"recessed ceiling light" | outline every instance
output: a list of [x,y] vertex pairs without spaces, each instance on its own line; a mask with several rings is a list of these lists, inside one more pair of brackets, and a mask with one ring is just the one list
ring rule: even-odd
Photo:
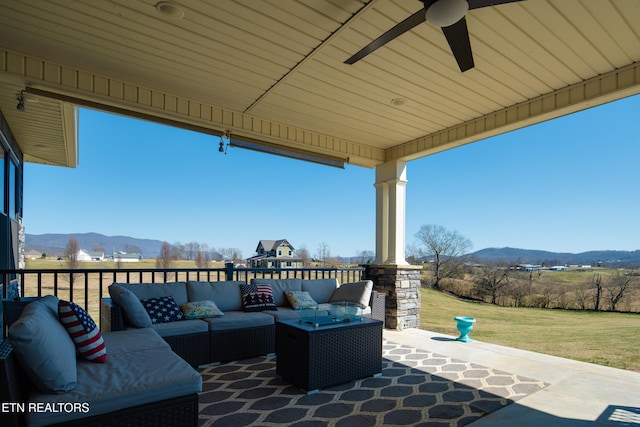
[[391,104],[395,106],[400,106],[405,104],[406,103],[406,99],[404,98],[395,98],[391,100]]
[[181,7],[174,3],[170,1],[161,1],[156,3],[155,7],[158,12],[163,15],[170,18],[175,19],[182,19],[184,16],[184,11]]

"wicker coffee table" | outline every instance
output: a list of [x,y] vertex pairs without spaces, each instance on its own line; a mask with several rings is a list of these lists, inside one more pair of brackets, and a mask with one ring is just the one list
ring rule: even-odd
[[298,320],[286,320],[276,322],[276,371],[278,375],[309,394],[324,388],[370,376],[380,376],[382,369],[382,321],[363,318],[355,321],[316,327],[303,323]]

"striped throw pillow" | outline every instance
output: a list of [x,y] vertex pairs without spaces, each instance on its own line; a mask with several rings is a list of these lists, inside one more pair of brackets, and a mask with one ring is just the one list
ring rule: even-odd
[[60,300],[58,304],[58,314],[61,322],[71,337],[79,354],[85,359],[93,362],[102,363],[106,362],[107,353],[105,344],[99,329],[89,314],[83,308],[72,302]]

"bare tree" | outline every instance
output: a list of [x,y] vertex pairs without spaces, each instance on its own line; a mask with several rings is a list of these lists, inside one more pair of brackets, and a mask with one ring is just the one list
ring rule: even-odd
[[208,268],[211,260],[210,254],[207,249],[207,251],[198,250],[196,253],[195,258],[195,263],[198,268]]
[[223,257],[224,260],[229,260],[235,262],[242,260],[242,252],[237,248],[220,248],[218,251]]
[[327,243],[323,242],[321,242],[318,247],[316,254],[316,258],[322,262],[323,266],[324,267],[327,263],[331,255],[330,252],[330,247]]
[[370,250],[363,250],[358,253],[357,259],[357,263],[360,264],[368,264],[372,262],[375,258],[375,252]]
[[179,242],[175,242],[172,246],[172,252],[176,260],[179,259],[185,259],[185,255],[186,249],[185,245]]
[[583,310],[587,310],[589,308],[590,296],[590,290],[588,287],[589,285],[580,284],[575,287],[574,294],[578,307]]
[[189,242],[184,245],[184,258],[188,260],[194,260],[196,256],[197,253],[202,250],[201,248],[201,244],[197,242]]
[[509,280],[511,271],[509,265],[498,263],[484,265],[478,269],[479,273],[476,277],[475,284],[475,288],[484,296],[490,296],[490,304],[496,304],[498,296],[500,296],[504,288],[510,284]]
[[171,245],[167,242],[163,242],[159,256],[156,259],[156,268],[163,269],[173,268],[174,263],[176,258],[175,254],[172,250]]
[[602,281],[600,274],[595,274],[592,278],[592,288],[595,289],[594,302],[594,310],[599,312],[600,306],[602,295],[603,288]]
[[627,291],[633,287],[635,283],[634,276],[632,275],[622,274],[617,270],[616,275],[608,277],[606,289],[609,297],[610,311],[616,311],[617,304],[625,297]]
[[472,246],[471,241],[457,232],[448,230],[441,226],[435,225],[423,225],[415,235],[421,244],[424,245],[426,254],[434,258],[434,283],[432,284],[435,289],[439,289],[440,283],[442,279],[450,276],[463,262],[462,256],[468,252]]
[[297,257],[302,261],[303,267],[309,265],[310,258],[311,258],[308,250],[305,246],[301,246],[296,252]]
[[72,237],[70,238],[64,251],[64,256],[66,259],[67,268],[71,269],[77,269],[79,266],[78,253],[80,249],[77,239]]
[[406,261],[413,265],[418,265],[422,263],[421,256],[421,251],[419,247],[415,244],[408,244],[405,249],[405,255]]

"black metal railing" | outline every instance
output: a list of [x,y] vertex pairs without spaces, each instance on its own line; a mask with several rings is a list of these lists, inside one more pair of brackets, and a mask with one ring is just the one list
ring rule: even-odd
[[34,269],[0,270],[0,283],[2,298],[8,298],[8,286],[2,286],[11,283],[16,286],[20,297],[38,297],[46,295],[54,295],[66,300],[72,301],[86,309],[91,315],[100,318],[100,299],[108,296],[108,286],[115,282],[120,283],[157,283],[195,281],[221,281],[236,280],[248,282],[254,278],[273,278],[277,279],[292,278],[310,279],[337,278],[340,284],[361,280],[364,268],[288,268],[284,269],[256,268],[235,268],[230,264],[221,268],[181,268],[159,269],[154,268],[76,269]]

